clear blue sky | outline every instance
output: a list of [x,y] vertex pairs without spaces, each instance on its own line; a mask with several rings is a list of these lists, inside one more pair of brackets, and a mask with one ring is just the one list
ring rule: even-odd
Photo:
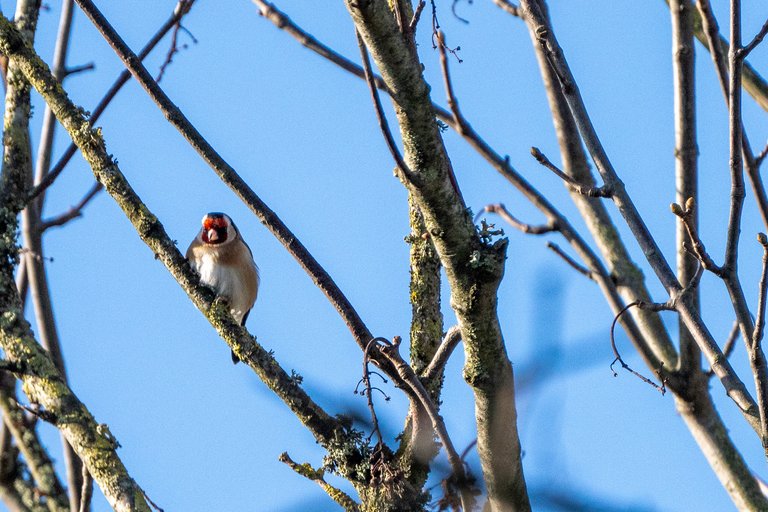
[[[231,365],[228,349],[138,237],[113,201],[104,193],[89,206],[84,217],[45,236],[56,316],[74,391],[123,444],[119,453],[137,482],[167,511],[246,511],[335,510],[320,489],[276,461],[281,451],[318,466],[323,453],[291,414],[246,367]],[[189,48],[176,56],[161,85],[204,135],[290,227],[332,275],[376,335],[407,337],[409,326],[406,193],[392,174],[393,162],[380,135],[365,84],[309,52],[259,16],[252,3],[199,0],[184,23],[198,41],[179,35]],[[499,304],[507,347],[519,377],[532,371],[540,384],[521,388],[518,404],[528,486],[573,489],[624,506],[641,505],[654,510],[716,512],[733,508],[676,412],[671,395],[663,397],[627,374],[611,377],[608,332],[612,317],[597,288],[544,248],[546,240],[509,230],[509,258]],[[109,149],[132,184],[183,250],[192,239],[205,211],[226,211],[237,222],[261,269],[262,289],[247,326],[286,368],[303,374],[306,388],[331,412],[365,411],[363,401],[352,393],[360,374],[361,354],[337,314],[296,263],[196,155],[137,86],[130,83],[99,122]],[[554,26],[609,155],[668,258],[674,255],[674,220],[667,207],[674,199],[670,18],[664,1],[572,0],[550,2]],[[453,19],[449,0],[439,0],[439,17],[451,45],[460,45],[463,64],[450,64],[463,111],[481,134],[572,219],[576,213],[561,183],[531,159],[528,148],[536,145],[557,162],[557,146],[529,37],[522,22],[504,14],[487,1],[459,2],[458,10],[470,25]],[[702,222],[706,245],[719,260],[724,246],[728,188],[727,115],[708,55],[697,45]],[[542,217],[452,132],[445,138],[464,197],[475,212],[490,202],[504,202],[519,218],[536,223]],[[97,71],[68,78],[65,85],[75,102],[90,110],[122,68],[116,57],[82,14],[77,11],[69,65],[95,62]],[[352,24],[341,2],[282,1],[278,4],[300,25],[345,55],[358,59]],[[174,1],[96,2],[133,49],[138,50],[170,14]],[[472,394],[461,379],[462,353],[456,353],[449,367],[443,413],[457,447],[467,446],[474,437]],[[50,191],[45,212],[51,216],[76,203],[94,179],[78,155]],[[751,305],[755,303],[761,251],[753,236],[762,227],[749,196],[744,216],[741,273]],[[768,477],[759,443],[716,382],[712,390],[735,439],[757,474]],[[718,339],[724,339],[733,321],[723,288],[708,275],[702,291],[716,298],[704,304],[704,315]],[[431,49],[427,15],[419,30],[420,49],[435,101],[445,103],[436,52]],[[59,2],[51,2],[41,15],[37,49],[51,59]],[[761,148],[768,136],[765,114],[747,98],[744,115],[753,144]],[[407,404],[391,389],[394,401],[377,405],[390,437],[398,434]],[[745,38],[755,33],[768,15],[768,4],[745,1]],[[146,63],[157,71],[169,46],[166,40]],[[750,57],[760,70],[768,70],[768,46]],[[37,99],[33,133],[36,141],[44,107]],[[648,283],[657,300],[666,300],[649,269]],[[747,369],[743,345],[734,354],[736,368]],[[49,446],[58,446],[57,433],[43,426]],[[561,356],[558,362],[534,366],[547,353]],[[631,365],[642,366],[625,341],[623,348]],[[55,154],[63,150],[68,139],[59,131]],[[104,499],[96,498],[95,512],[109,510]],[[714,5],[724,24],[726,1]],[[446,329],[454,322],[445,297]],[[644,261],[636,245],[629,244],[637,262]]]

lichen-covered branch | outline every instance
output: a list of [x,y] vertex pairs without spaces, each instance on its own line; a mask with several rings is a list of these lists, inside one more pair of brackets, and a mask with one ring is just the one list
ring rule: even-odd
[[[417,205],[409,197],[409,216],[411,231],[406,239],[410,246],[410,300],[412,308],[410,339],[410,364],[417,373],[421,373],[433,357],[442,337],[443,317],[440,307],[441,280],[440,276],[441,264],[424,224],[423,217]],[[415,486],[420,488],[425,484],[429,471],[429,463],[436,456],[438,448],[434,440],[434,432],[426,410],[418,401],[411,401],[398,453],[407,471],[406,475]],[[442,381],[442,373],[427,385],[431,400],[438,405]]]
[[[17,33],[5,18],[0,18],[0,52],[18,60],[25,76],[51,107],[53,113],[78,146],[97,179],[117,202],[142,239],[176,279],[191,299],[227,343],[289,407],[313,434],[318,442],[329,450],[329,456],[343,475],[354,479],[357,464],[364,463],[364,449],[357,445],[357,440],[342,423],[329,415],[304,392],[299,385],[252,336],[231,317],[225,304],[215,299],[211,290],[199,284],[199,276],[194,273],[158,220],[143,203],[128,183],[117,165],[107,152],[100,131],[92,129],[82,110],[72,103],[48,69],[31,48],[24,44]],[[79,450],[95,481],[103,487],[102,474],[95,470]]]
[[332,499],[343,508],[346,512],[359,512],[359,506],[351,497],[339,489],[334,487],[325,481],[324,476],[324,471],[314,469],[307,463],[299,464],[292,460],[285,451],[279,456],[279,461],[284,463],[298,474],[318,484],[328,495]]
[[529,510],[530,506],[523,474],[517,430],[513,376],[496,314],[496,291],[503,274],[507,241],[503,239],[493,243],[481,241],[455,184],[453,173],[435,118],[428,86],[424,79],[412,32],[398,21],[397,9],[382,0],[350,1],[345,2],[358,31],[362,36],[392,96],[403,142],[405,161],[411,173],[399,175],[424,217],[424,221],[445,270],[451,289],[451,302],[460,324],[466,354],[465,379],[474,390],[478,433],[478,450],[490,500],[495,510]]
[[3,381],[0,385],[0,410],[2,410],[4,423],[11,432],[21,453],[24,457],[30,472],[41,493],[46,496],[46,505],[50,512],[67,512],[70,508],[66,492],[57,475],[52,461],[35,432],[25,420],[23,411],[18,405],[14,397],[13,388],[14,382],[7,385]]

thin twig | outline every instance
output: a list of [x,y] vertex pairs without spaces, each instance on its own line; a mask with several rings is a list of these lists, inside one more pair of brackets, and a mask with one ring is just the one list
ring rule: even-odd
[[94,70],[96,65],[92,62],[86,64],[75,66],[65,68],[64,77],[68,77],[88,71]]
[[547,247],[560,257],[570,266],[578,272],[591,280],[595,280],[595,276],[593,272],[587,268],[580,264],[563,250],[559,245],[553,242],[547,242]]
[[163,509],[156,504],[148,495],[145,490],[141,489],[141,492],[143,496],[149,505],[158,512],[164,512],[164,509]]
[[[187,12],[195,0],[181,0],[177,5],[172,15],[160,28],[140,51],[137,57],[140,61],[144,60],[164,37],[175,25],[177,20]],[[51,185],[61,173],[77,151],[77,147],[72,142],[67,148],[58,161],[30,193],[27,200],[32,201]],[[116,80],[92,111],[89,120],[92,125],[96,122],[120,90],[131,77],[130,71],[124,69]],[[178,7],[186,3],[186,12]]]
[[705,269],[720,277],[724,275],[722,267],[716,264],[707,251],[699,236],[694,222],[696,205],[694,199],[691,197],[686,200],[684,207],[674,202],[670,206],[671,212],[680,219],[684,226],[691,244],[685,244],[689,251],[698,259]]
[[[178,45],[178,32],[183,31],[189,35],[193,44],[197,44],[197,40],[181,23],[181,19],[189,10],[194,0],[180,0],[177,5],[176,10],[179,14],[172,33],[170,48],[169,49],[165,59],[160,68],[156,81],[160,83],[168,67],[172,62],[175,55],[181,51]],[[182,45],[181,49],[186,49],[187,45]]]
[[766,294],[768,287],[768,237],[763,233],[759,233],[757,237],[758,241],[763,247],[762,270],[759,285],[758,304],[758,308],[752,342],[753,350],[759,349],[764,335],[766,304]]
[[[378,342],[387,340],[383,338],[374,338],[369,341],[363,353],[363,375],[354,391],[355,394],[360,394],[366,398],[369,411],[371,415],[372,429],[371,436],[376,435],[377,439],[377,446],[384,446],[383,437],[380,428],[377,414],[373,402],[373,391],[379,391],[384,397],[387,402],[391,399],[381,388],[371,385],[371,373],[377,372],[371,372],[369,368],[371,352]],[[382,377],[385,383],[388,381]],[[362,389],[359,388],[362,383]]]
[[551,221],[545,224],[537,225],[533,225],[524,223],[512,215],[502,203],[486,205],[475,217],[474,222],[476,222],[483,213],[494,213],[499,215],[505,221],[513,227],[527,234],[539,235],[559,231],[555,221]]
[[755,163],[758,168],[760,167],[768,154],[768,142],[765,147],[763,149],[755,158]]
[[38,226],[38,231],[43,232],[52,227],[56,227],[61,226],[76,218],[81,217],[83,210],[100,191],[104,189],[100,183],[96,182],[81,200],[78,204],[72,207],[65,212],[46,220],[42,220]]
[[372,101],[374,105],[376,114],[380,129],[385,139],[388,148],[400,172],[407,176],[413,175],[405,162],[400,151],[395,142],[387,121],[373,76],[368,50],[362,37],[358,31],[355,31],[365,74],[365,79],[368,84]]
[[556,166],[536,147],[532,147],[530,152],[533,157],[543,166],[551,171],[557,176],[568,184],[572,190],[588,197],[610,198],[613,194],[613,189],[610,185],[606,185],[599,187],[587,186],[579,183],[572,177],[565,173]]
[[426,5],[425,0],[420,0],[416,7],[412,18],[409,24],[409,29],[411,33],[415,33],[421,15]]
[[633,369],[624,362],[617,348],[614,332],[616,324],[624,313],[631,308],[636,306],[656,310],[671,310],[673,307],[663,304],[649,305],[641,301],[635,301],[628,304],[615,316],[610,329],[610,339],[611,345],[615,358],[611,364],[610,368],[615,378],[619,374],[613,369],[614,363],[619,362],[622,368],[629,372],[664,395],[666,391],[665,381],[661,374],[661,367],[659,370],[659,375],[661,378],[661,385],[657,384]]
[[739,57],[742,59],[746,58],[763,40],[768,32],[768,20],[766,20],[760,30],[755,36],[748,44],[744,46],[741,52]]

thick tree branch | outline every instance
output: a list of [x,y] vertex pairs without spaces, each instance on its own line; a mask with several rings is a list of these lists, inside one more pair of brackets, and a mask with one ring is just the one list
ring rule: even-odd
[[[46,353],[31,336],[29,325],[24,319],[12,272],[16,261],[16,215],[26,204],[27,190],[31,180],[28,131],[26,124],[29,117],[29,78],[23,71],[30,57],[42,64],[23,37],[10,21],[0,15],[0,51],[10,58],[9,81],[24,91],[21,96],[9,89],[10,101],[6,101],[5,131],[6,141],[0,189],[0,204],[4,205],[0,217],[2,236],[0,243],[0,322],[0,345],[10,361],[23,363],[31,372],[21,375],[28,397],[61,420],[59,427],[76,450],[92,467],[110,504],[117,510],[148,510],[136,484],[129,476],[115,452],[114,440],[101,435],[102,430],[82,403],[75,397]],[[49,81],[49,90],[61,91],[59,84],[45,68]],[[15,50],[25,53],[25,57],[17,58]]]
[[446,273],[451,288],[452,304],[461,325],[467,359],[465,378],[475,392],[478,432],[478,448],[490,499],[499,510],[514,508],[527,511],[530,507],[522,473],[519,441],[517,436],[512,373],[496,316],[496,290],[503,273],[503,262],[506,240],[487,245],[481,241],[451,177],[453,172],[442,142],[429,95],[429,89],[423,78],[412,35],[402,33],[392,12],[386,2],[377,0],[363,3],[347,2],[348,9],[389,89],[393,92],[393,100],[404,146],[404,158],[414,176],[399,175],[419,206]]

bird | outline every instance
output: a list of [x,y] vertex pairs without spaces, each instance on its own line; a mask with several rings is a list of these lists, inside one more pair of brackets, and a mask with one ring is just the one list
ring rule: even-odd
[[[249,247],[243,239],[240,232],[228,215],[218,212],[209,212],[202,219],[202,227],[187,250],[186,257],[192,267],[200,276],[201,283],[211,287],[217,295],[227,301],[233,318],[243,327],[256,301],[260,282],[259,271]],[[232,361],[236,365],[240,360],[232,350]]]

